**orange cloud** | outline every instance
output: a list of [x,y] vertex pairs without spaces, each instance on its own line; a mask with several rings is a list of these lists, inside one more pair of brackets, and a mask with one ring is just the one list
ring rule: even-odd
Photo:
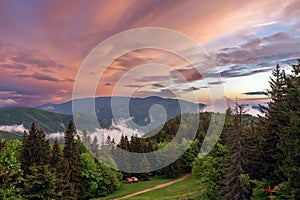
[[[235,43],[245,37],[257,33],[262,27],[257,24],[270,25],[271,22],[292,22],[297,19],[299,11],[298,1],[290,1],[258,0],[248,1],[232,0],[228,1],[220,0],[215,1],[175,0],[170,1],[150,0],[141,1],[137,0],[107,1],[91,0],[88,5],[85,1],[68,1],[28,2],[27,7],[21,6],[22,2],[0,2],[0,24],[1,28],[0,32],[1,40],[7,41],[6,52],[2,51],[4,43],[0,42],[0,66],[3,71],[0,76],[1,90],[8,90],[21,88],[25,90],[25,86],[30,87],[39,94],[45,94],[43,90],[54,90],[58,88],[70,91],[67,95],[61,93],[52,98],[49,91],[47,95],[48,100],[59,101],[69,98],[72,90],[72,83],[81,64],[89,52],[98,44],[109,37],[122,31],[137,27],[154,26],[169,28],[183,32],[205,46],[218,41],[216,45],[219,49],[223,44],[222,38],[234,33],[242,35],[233,38],[230,42]],[[180,69],[188,65],[180,58],[163,53],[157,54],[149,50],[130,53],[119,58],[108,68],[99,84],[98,94],[110,95],[113,87],[101,87],[108,83],[113,86],[120,77],[137,65],[153,62],[162,63],[167,65],[190,77],[191,80],[202,79],[199,75]],[[237,51],[227,57],[232,59],[247,58],[248,52]],[[272,48],[265,47],[255,53],[266,54],[272,58]],[[266,39],[272,42],[276,37],[287,39],[286,35],[283,33]],[[153,77],[150,70],[144,70],[148,77]],[[279,49],[285,50],[293,47],[287,47],[282,45]],[[21,76],[16,76],[23,70],[28,70]],[[7,80],[14,84],[8,85]],[[165,78],[171,75],[166,73]],[[149,79],[149,84],[153,84]]]

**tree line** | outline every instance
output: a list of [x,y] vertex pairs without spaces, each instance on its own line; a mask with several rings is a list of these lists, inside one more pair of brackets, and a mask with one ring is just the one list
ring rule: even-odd
[[[200,113],[200,120],[195,139],[191,142],[183,138],[178,141],[178,149],[189,146],[186,152],[165,168],[141,174],[120,172],[107,167],[94,158],[106,157],[117,167],[125,164],[129,170],[132,164],[144,169],[148,168],[157,162],[161,162],[174,154],[162,155],[148,161],[146,157],[133,163],[120,158],[121,154],[114,153],[116,146],[130,152],[145,153],[161,149],[167,145],[176,135],[180,126],[184,133],[190,133],[192,130],[189,124],[198,118],[197,114],[188,114],[180,115],[147,134],[144,139],[134,135],[129,138],[123,134],[118,144],[108,136],[107,140],[100,145],[97,137],[91,139],[87,131],[83,131],[83,135],[81,139],[77,135],[72,121],[65,132],[64,145],[59,144],[57,139],[53,145],[49,143],[44,132],[33,124],[29,132],[24,134],[22,143],[15,141],[0,141],[0,196],[9,199],[88,199],[94,197],[104,196],[115,191],[120,185],[121,177],[136,176],[143,180],[149,180],[151,176],[162,175],[170,177],[176,177],[183,173],[192,172],[193,176],[199,181],[199,195],[195,199],[223,199],[227,200],[252,199],[269,199],[268,188],[274,189],[273,199],[299,199],[300,193],[300,153],[300,59],[297,64],[292,66],[292,74],[287,74],[277,65],[273,71],[269,82],[271,88],[266,94],[272,99],[266,107],[261,107],[265,114],[257,118],[246,114],[245,107],[236,103],[235,107],[227,109],[226,114],[216,114],[225,117],[225,124],[217,143],[208,155],[198,154],[209,127],[212,113]],[[181,122],[182,116],[186,121]]]
[[58,140],[55,140],[53,145],[46,139],[46,135],[44,131],[38,128],[33,123],[28,133],[25,131],[22,143],[16,140],[8,141],[0,141],[0,195],[1,199],[74,199],[88,199],[96,197],[104,196],[116,190],[120,185],[121,174],[118,172],[109,168],[96,160],[84,146],[79,137],[76,137],[76,133],[73,122],[70,120],[64,138],[64,145],[59,144]]
[[[299,199],[300,195],[300,167],[299,169],[300,158],[300,60],[298,60],[298,64],[292,65],[292,74],[287,74],[278,64],[273,71],[269,83],[271,89],[265,94],[271,97],[270,103],[266,106],[260,106],[266,116],[260,116],[258,120],[254,120],[248,117],[244,114],[246,110],[243,106],[236,104],[235,109],[227,109],[225,125],[218,143],[208,156],[204,157],[198,156],[194,161],[192,170],[194,175],[200,182],[200,196],[196,199],[223,199],[227,200],[252,199],[279,199],[284,200],[295,199]],[[268,190],[272,190],[272,198]]]

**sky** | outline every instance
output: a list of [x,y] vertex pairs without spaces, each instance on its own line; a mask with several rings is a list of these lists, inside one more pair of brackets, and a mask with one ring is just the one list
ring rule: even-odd
[[[59,103],[71,100],[73,91],[73,87],[79,70],[89,54],[97,45],[115,35],[135,28],[152,27],[157,27],[169,29],[179,32],[195,40],[209,56],[214,65],[209,65],[209,71],[220,74],[221,80],[210,82],[200,74],[181,57],[173,53],[157,49],[138,49],[120,56],[107,66],[103,74],[91,73],[85,77],[87,83],[95,77],[99,78],[95,96],[134,96],[138,97],[157,96],[168,98],[177,98],[205,103],[210,101],[210,93],[216,85],[224,87],[224,97],[244,103],[262,103],[269,100],[261,93],[269,88],[268,82],[271,71],[277,63],[289,71],[290,65],[295,63],[300,56],[300,0],[277,1],[273,0],[254,0],[250,1],[230,0],[218,0],[214,1],[198,0],[189,0],[185,1],[177,0],[122,0],[60,1],[56,0],[50,1],[31,0],[25,1],[3,0],[0,5],[0,107],[23,106],[35,106],[47,103]],[[102,60],[97,60],[97,65],[101,68],[103,64]],[[119,44],[116,48],[123,48],[125,41]],[[177,77],[184,77],[183,81]],[[163,39],[158,37],[157,42]]]

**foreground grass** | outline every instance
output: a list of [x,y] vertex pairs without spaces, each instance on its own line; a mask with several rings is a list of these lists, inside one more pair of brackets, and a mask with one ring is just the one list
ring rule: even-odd
[[148,199],[156,199],[154,200],[161,199],[184,200],[188,199],[192,199],[198,196],[199,196],[199,187],[198,180],[197,180],[192,176],[182,181],[178,182],[166,187],[158,189],[145,193],[133,197],[125,198],[129,200]]
[[120,188],[115,192],[114,193],[102,198],[93,199],[96,200],[106,200],[113,199],[119,197],[125,196],[125,195],[133,193],[146,189],[153,187],[157,185],[165,183],[176,180],[181,177],[183,176],[183,175],[177,178],[166,178],[165,176],[153,177],[152,177],[150,181],[140,181],[139,183],[131,184],[127,184],[123,181],[121,184]]

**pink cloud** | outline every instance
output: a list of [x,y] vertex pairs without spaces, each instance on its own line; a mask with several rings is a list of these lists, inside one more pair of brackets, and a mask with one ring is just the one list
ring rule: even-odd
[[0,108],[10,106],[19,104],[18,103],[18,102],[12,99],[0,99]]
[[[50,101],[60,101],[70,98],[70,93],[58,93],[52,96],[50,91],[59,89],[72,91],[72,84],[79,66],[87,54],[98,44],[112,35],[131,28],[150,26],[156,26],[174,29],[190,36],[204,46],[234,33],[239,36],[230,41],[233,45],[227,46],[234,49],[234,44],[258,32],[261,27],[252,27],[256,24],[262,24],[270,22],[297,21],[299,12],[298,1],[284,1],[264,0],[242,1],[238,0],[228,1],[219,0],[215,1],[174,0],[170,1],[148,0],[140,1],[136,0],[106,1],[91,0],[88,5],[85,1],[66,1],[29,2],[24,7],[22,2],[0,2],[0,24],[1,28],[0,35],[5,44],[0,41],[0,67],[2,71],[0,75],[0,90],[18,90],[27,91],[21,94],[30,99],[28,90],[34,93],[30,97],[39,102]],[[264,62],[277,57],[286,58],[280,51],[290,51],[289,57],[295,55],[300,52],[294,50],[299,47],[291,42],[288,46],[284,43],[260,47],[261,43],[266,41],[271,43],[275,41],[293,40],[283,32],[263,38],[255,38],[245,43],[242,49],[215,53],[217,64],[251,64],[253,58],[257,57],[256,63]],[[154,52],[137,51],[120,58],[114,62],[106,72],[104,78],[100,82],[100,87],[108,83],[113,85],[124,73],[138,65],[153,62],[164,63],[171,67],[185,77],[188,81],[201,80],[202,76],[194,70],[182,68],[187,65],[178,57],[160,53],[157,57]],[[168,74],[160,77],[147,74],[142,81],[149,82],[170,78],[173,74]],[[113,87],[101,87],[98,94],[109,95]],[[219,48],[223,45],[221,39],[215,44]],[[274,54],[274,47],[279,51]],[[254,29],[248,30],[249,26]]]

